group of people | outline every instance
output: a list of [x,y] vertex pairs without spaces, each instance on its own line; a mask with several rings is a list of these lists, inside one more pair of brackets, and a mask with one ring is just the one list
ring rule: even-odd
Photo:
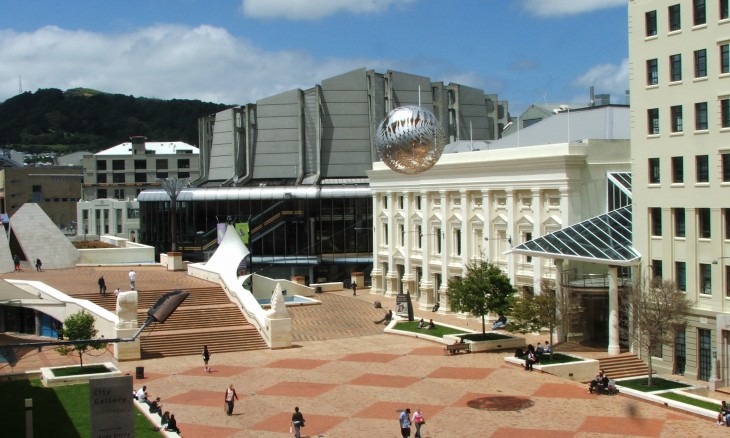
[[723,400],[720,407],[717,418],[717,426],[726,426],[730,427],[730,406]]
[[604,370],[601,368],[597,374],[591,382],[589,382],[588,391],[590,393],[595,393],[608,392],[609,388],[609,379],[606,375]]
[[425,322],[423,318],[421,318],[419,322],[418,328],[421,329],[425,328],[430,329],[435,329],[436,327],[432,319],[427,323]]
[[135,399],[139,402],[148,405],[148,411],[153,414],[158,414],[161,419],[160,423],[162,428],[166,431],[175,432],[179,434],[180,430],[177,425],[175,416],[168,411],[163,411],[160,397],[156,397],[154,400],[150,400],[146,385],[144,385],[134,393]]
[[[107,287],[105,279],[102,274],[97,281],[99,289],[99,295],[105,296],[107,291]],[[135,290],[136,274],[134,270],[130,270],[129,274],[130,286],[130,290]],[[117,287],[114,292],[115,297],[120,293],[120,289]],[[40,259],[37,259],[37,265],[39,271],[40,269]]]
[[414,437],[417,438],[421,438],[421,428],[426,422],[419,406],[411,416],[411,411],[409,407],[403,410],[399,416],[399,423],[402,437],[406,438],[411,436],[411,425],[415,425],[416,431]]
[[526,350],[522,350],[522,348],[518,348],[515,355],[517,357],[524,358],[525,362],[525,371],[533,371],[533,365],[540,362],[541,358],[546,355],[549,357],[552,353],[552,347],[549,341],[545,341],[544,347],[539,341],[536,347],[529,343]]

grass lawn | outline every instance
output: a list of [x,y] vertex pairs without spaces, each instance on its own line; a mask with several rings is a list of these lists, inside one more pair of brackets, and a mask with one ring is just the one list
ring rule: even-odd
[[464,334],[464,330],[447,327],[435,324],[435,329],[429,329],[425,328],[421,329],[418,328],[419,321],[409,321],[405,322],[400,322],[393,328],[396,330],[424,334],[437,337],[442,337],[445,335]]
[[[73,385],[46,389],[38,379],[33,380],[6,381],[0,382],[0,410],[3,414],[3,425],[2,436],[11,437],[20,437],[25,436],[25,418],[24,399],[29,398],[33,399],[33,419],[34,437],[51,437],[72,438],[89,437],[91,433],[91,427],[89,397],[89,386],[85,384]],[[142,413],[134,409],[135,421],[135,434],[136,438],[160,437],[160,433],[152,430],[152,425]]]
[[89,365],[82,367],[78,366],[61,368],[52,368],[51,370],[56,377],[61,377],[74,376],[88,374],[92,374],[105,373],[110,371],[105,365],[96,364],[94,365]]
[[652,380],[652,386],[648,386],[647,378],[640,378],[620,381],[616,383],[616,385],[643,392],[652,392],[656,391],[674,389],[690,387],[690,385],[654,377]]
[[701,408],[706,409],[713,412],[718,412],[720,407],[720,403],[709,402],[701,400],[681,394],[672,392],[671,393],[659,394],[659,396],[665,398],[687,404]]
[[491,333],[489,332],[484,334],[480,333],[467,334],[459,337],[465,340],[476,341],[488,341],[497,340],[510,339],[510,336],[508,336],[496,333]]
[[583,361],[584,359],[571,356],[559,353],[553,353],[552,356],[546,355],[542,355],[540,358],[539,365],[550,365],[566,363]]

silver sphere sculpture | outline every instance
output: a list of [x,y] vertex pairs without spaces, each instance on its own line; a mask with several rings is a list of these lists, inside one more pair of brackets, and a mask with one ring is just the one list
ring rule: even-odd
[[391,110],[379,125],[376,134],[376,149],[380,159],[391,169],[402,174],[417,174],[425,171],[433,167],[443,153],[445,142],[444,130],[435,115],[428,110],[418,106],[403,106]]

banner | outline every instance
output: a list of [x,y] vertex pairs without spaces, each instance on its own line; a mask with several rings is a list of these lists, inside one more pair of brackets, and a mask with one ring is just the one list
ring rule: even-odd
[[249,243],[249,224],[247,223],[236,223],[234,226],[241,239],[241,241],[246,245],[250,244]]
[[224,237],[227,225],[226,223],[218,223],[217,226],[217,244],[219,244],[220,245]]

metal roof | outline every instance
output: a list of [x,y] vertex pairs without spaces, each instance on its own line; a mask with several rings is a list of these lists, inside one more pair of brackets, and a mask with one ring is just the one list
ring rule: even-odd
[[[325,187],[309,186],[263,186],[259,187],[228,187],[206,188],[184,188],[178,196],[177,201],[201,201],[224,200],[267,200],[290,199],[310,199],[361,198],[367,198],[372,196],[369,186],[329,186]],[[139,194],[137,200],[141,202],[162,202],[171,200],[163,189],[147,189]]]
[[619,266],[629,266],[639,264],[640,254],[632,247],[632,206],[629,205],[592,218],[574,225],[523,243],[507,252],[537,257],[546,257],[560,259],[567,259]]

